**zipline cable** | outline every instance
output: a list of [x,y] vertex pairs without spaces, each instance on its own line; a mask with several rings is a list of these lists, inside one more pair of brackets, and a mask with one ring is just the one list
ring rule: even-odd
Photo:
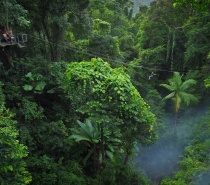
[[[111,57],[104,54],[100,54],[89,50],[79,48],[79,47],[68,45],[69,46],[64,46],[70,43],[66,43],[60,44],[52,42],[53,41],[44,40],[35,36],[33,36],[29,35],[29,37],[46,42],[50,44],[55,45],[59,47],[64,49],[68,49],[76,52],[86,54],[84,55],[91,56],[97,58],[103,58],[101,59],[113,62],[124,65],[124,66],[138,68],[142,69],[146,69],[152,71],[152,70],[166,72],[187,72],[187,70],[182,71],[172,70],[165,69],[154,67],[149,67],[142,65],[138,65],[127,63],[120,61],[116,58]],[[202,69],[189,69],[192,71],[199,71]]]

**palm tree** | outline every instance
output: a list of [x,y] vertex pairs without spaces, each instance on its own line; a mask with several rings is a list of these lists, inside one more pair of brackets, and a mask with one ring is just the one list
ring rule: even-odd
[[187,91],[191,86],[196,84],[196,81],[192,79],[189,79],[183,82],[179,72],[175,72],[174,71],[173,76],[170,80],[169,78],[169,85],[167,84],[161,84],[159,85],[171,91],[170,95],[169,93],[165,98],[162,99],[172,99],[174,103],[174,107],[176,115],[175,116],[175,122],[174,127],[175,125],[175,132],[176,130],[177,113],[179,109],[180,108],[181,102],[183,102],[187,105],[188,105],[192,102],[196,102],[197,100],[197,98],[193,95],[189,93],[187,93]]
[[103,124],[91,123],[90,119],[86,119],[85,123],[83,123],[78,120],[79,127],[71,129],[72,130],[72,134],[69,139],[73,139],[77,142],[81,142],[87,147],[88,151],[88,152],[86,156],[83,160],[83,165],[85,166],[87,162],[91,157],[93,160],[93,164],[94,174],[95,176],[98,172],[102,163],[105,158],[108,158],[112,160],[115,153],[120,150],[120,145],[121,141],[117,138],[113,138],[113,136],[111,132],[106,128],[104,128]]

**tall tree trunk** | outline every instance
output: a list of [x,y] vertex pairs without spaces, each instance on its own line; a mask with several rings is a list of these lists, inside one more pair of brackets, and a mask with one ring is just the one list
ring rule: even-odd
[[170,68],[173,72],[174,64],[174,54],[175,40],[175,29],[173,32],[172,40],[173,38],[172,42],[171,55],[171,64]]
[[177,132],[177,114],[178,112],[176,110],[175,114],[174,127],[174,133],[176,136]]
[[[125,150],[125,155],[124,164],[127,164],[130,156],[132,154],[133,146],[132,137],[130,137],[128,138],[127,139],[128,144]],[[131,136],[133,135],[131,132]]]
[[53,30],[51,41],[52,39],[52,49],[51,54],[52,52],[51,60],[55,62],[61,60],[62,51],[63,47],[64,30],[62,28],[61,29],[59,25],[55,23],[55,25]]
[[170,56],[170,51],[171,37],[171,31],[169,30],[167,44],[166,57],[166,63],[168,64]]
[[128,148],[126,151],[124,162],[124,164],[127,164],[130,154],[130,150]]
[[52,19],[49,8],[50,0],[48,0],[40,6],[42,14],[41,18],[42,26],[43,24],[44,34],[45,34],[49,45],[50,55],[51,61],[59,61],[61,60],[63,45],[65,30],[65,26],[60,22],[63,22],[58,20],[62,20],[66,18],[64,18],[65,12],[61,11],[58,13],[56,13],[57,17],[57,20],[52,22],[48,21],[51,19]]
[[[50,40],[50,28],[47,21],[48,17],[47,19],[48,15],[47,14],[50,1],[50,0],[45,1],[47,2],[42,2],[40,5],[39,9],[42,11],[40,11],[41,13],[41,21],[44,33],[44,36],[45,34],[44,39],[45,37],[46,36],[48,43],[49,41],[50,55],[52,52],[51,53],[52,49],[52,46]],[[47,48],[46,45],[46,41],[45,44],[45,48]],[[51,56],[48,57],[51,58]]]
[[101,123],[101,147],[102,157],[102,161],[104,161],[105,157],[104,144],[104,130],[103,132],[104,123]]
[[12,54],[10,50],[11,48],[10,49],[11,46],[6,47],[8,46],[6,46],[3,50],[7,58],[7,61],[9,65],[8,64],[9,68],[13,68],[14,66],[13,61]]

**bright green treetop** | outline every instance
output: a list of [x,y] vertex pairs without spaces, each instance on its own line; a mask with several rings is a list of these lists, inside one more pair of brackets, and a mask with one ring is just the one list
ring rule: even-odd
[[204,11],[208,11],[210,7],[209,2],[209,0],[175,0],[174,5],[174,6],[185,5],[191,6],[193,9],[198,10]]
[[146,144],[151,143],[155,138],[155,132],[154,127],[156,124],[156,119],[150,110],[150,108],[144,101],[137,90],[132,84],[129,77],[122,68],[118,68],[112,69],[109,64],[100,59],[93,58],[90,62],[86,61],[82,62],[74,62],[70,64],[66,72],[66,75],[68,83],[66,89],[68,93],[68,97],[71,101],[71,108],[75,110],[79,120],[83,120],[87,118],[99,124],[103,123],[105,128],[111,131],[113,138],[119,138],[123,141],[122,143],[126,149],[130,148],[131,149],[136,141]]

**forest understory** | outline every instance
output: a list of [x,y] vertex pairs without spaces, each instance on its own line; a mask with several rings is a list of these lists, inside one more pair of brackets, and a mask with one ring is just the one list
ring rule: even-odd
[[2,0],[0,11],[1,18],[0,25],[0,155],[0,184],[5,185],[153,185],[209,185],[210,181],[210,70],[210,5],[208,1],[174,0],[161,0],[151,1],[147,5],[145,1],[121,0],[65,0],[61,1],[55,0]]

